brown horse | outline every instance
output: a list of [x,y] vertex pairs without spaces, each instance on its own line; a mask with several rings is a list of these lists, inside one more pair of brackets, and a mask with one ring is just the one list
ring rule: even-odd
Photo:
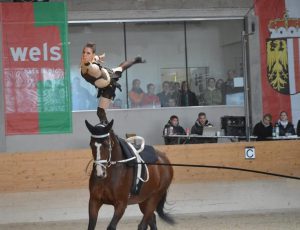
[[[150,225],[150,229],[157,230],[156,221],[156,217],[154,211],[167,223],[174,224],[174,220],[164,211],[164,205],[166,201],[167,191],[171,183],[173,176],[173,168],[170,166],[148,165],[149,180],[143,184],[138,195],[132,195],[130,192],[133,179],[133,167],[129,167],[124,163],[124,159],[119,141],[112,130],[113,119],[108,125],[100,124],[94,126],[85,120],[86,125],[91,133],[90,148],[91,146],[94,162],[93,167],[89,182],[90,197],[89,202],[89,221],[88,230],[93,230],[96,226],[99,208],[104,204],[114,205],[114,216],[106,229],[112,230],[116,229],[118,223],[125,211],[127,205],[134,204],[139,204],[140,209],[143,214],[143,218],[138,226],[138,230],[146,230]],[[155,150],[158,158],[157,163],[164,164],[170,164],[170,162],[164,153]]]

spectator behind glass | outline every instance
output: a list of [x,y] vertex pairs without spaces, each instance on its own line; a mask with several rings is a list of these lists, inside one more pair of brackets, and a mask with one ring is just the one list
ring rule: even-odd
[[[204,127],[213,127],[213,125],[207,120],[206,115],[204,112],[200,112],[196,121],[191,130],[191,134],[203,135],[203,131]],[[204,143],[212,143],[216,142],[216,140],[211,138],[191,138],[190,142],[191,144]]]
[[147,92],[144,96],[142,101],[142,105],[143,107],[152,108],[157,108],[161,106],[160,102],[159,97],[155,95],[155,88],[154,84],[150,83],[147,86]]
[[164,81],[162,85],[162,92],[158,93],[157,95],[159,98],[161,105],[161,107],[167,107],[168,105],[168,101],[170,97],[169,87],[169,83],[168,81]]
[[173,98],[169,98],[168,103],[168,107],[176,107],[177,105],[176,104],[176,100]]
[[257,141],[262,141],[267,140],[267,137],[272,137],[273,126],[272,125],[272,118],[271,114],[266,114],[262,117],[264,118],[254,126],[253,133],[254,136],[257,136]]
[[229,70],[227,73],[227,79],[225,83],[225,90],[226,94],[232,94],[242,92],[244,91],[243,87],[235,87],[234,84],[234,78],[238,77],[236,73],[237,72],[233,70]]
[[170,97],[174,99],[175,101],[175,105],[176,107],[179,103],[180,92],[177,87],[176,84],[176,82],[169,82],[169,89]]
[[195,93],[189,90],[188,85],[186,81],[183,81],[181,85],[181,90],[179,104],[181,106],[196,106],[198,105],[198,101],[196,97]]
[[225,95],[225,84],[223,79],[218,79],[216,82],[216,88],[220,90],[221,91],[222,99],[222,103],[220,104],[224,105],[225,103],[226,96]]
[[132,88],[129,92],[129,97],[131,104],[131,108],[137,108],[141,107],[142,102],[144,95],[145,95],[143,91],[140,87],[141,81],[138,79],[134,79],[132,82]]
[[178,82],[174,82],[175,92],[178,92],[179,95],[181,90],[180,83]]
[[298,120],[297,127],[297,135],[300,136],[300,120]]
[[204,91],[204,104],[207,105],[218,105],[222,104],[222,94],[220,90],[215,88],[215,79],[213,78],[209,78],[207,83],[207,87]]
[[183,138],[182,140],[177,137],[169,137],[172,135],[186,135],[186,133],[184,129],[179,125],[179,120],[177,116],[176,115],[172,115],[169,120],[167,124],[164,127],[163,134],[164,136],[168,135],[168,137],[164,137],[165,144],[168,145],[178,144],[182,144],[184,142]]
[[280,112],[280,117],[277,123],[277,124],[279,128],[279,135],[282,136],[294,135],[296,134],[295,132],[294,125],[290,122],[288,121],[288,117],[287,112],[283,111]]
[[234,79],[238,77],[235,70],[229,70],[227,73],[227,79],[225,83],[226,105],[242,105],[244,102],[244,87],[236,87],[234,84]]

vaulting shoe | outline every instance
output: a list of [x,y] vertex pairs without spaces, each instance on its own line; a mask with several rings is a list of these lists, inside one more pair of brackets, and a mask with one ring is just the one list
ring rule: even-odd
[[141,56],[138,56],[134,58],[134,61],[136,64],[141,63],[146,63],[146,61],[144,58],[143,60]]

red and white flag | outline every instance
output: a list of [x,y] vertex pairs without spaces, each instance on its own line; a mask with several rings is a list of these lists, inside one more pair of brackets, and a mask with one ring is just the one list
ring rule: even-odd
[[261,59],[261,76],[262,86],[263,108],[263,113],[271,113],[276,120],[279,116],[280,111],[287,111],[289,118],[295,125],[300,118],[300,32],[300,0],[261,0],[256,2],[255,7],[256,13],[259,17],[260,33]]

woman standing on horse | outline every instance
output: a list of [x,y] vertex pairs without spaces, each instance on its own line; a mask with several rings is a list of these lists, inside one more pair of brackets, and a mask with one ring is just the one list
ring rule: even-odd
[[81,74],[84,79],[93,85],[98,89],[98,93],[99,103],[97,110],[97,114],[101,122],[107,122],[107,119],[105,111],[109,106],[111,101],[115,96],[115,92],[116,88],[121,90],[121,86],[117,82],[121,76],[123,72],[134,64],[146,62],[140,57],[136,57],[132,60],[125,61],[121,63],[118,67],[111,69],[102,66],[103,61],[104,63],[105,54],[100,55],[96,55],[96,45],[93,43],[87,43],[83,48],[81,60]]

